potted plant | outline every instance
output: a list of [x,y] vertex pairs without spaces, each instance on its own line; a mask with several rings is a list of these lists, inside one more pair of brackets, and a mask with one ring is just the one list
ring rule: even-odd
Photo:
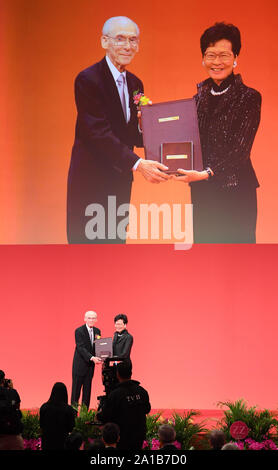
[[[272,449],[277,448],[275,441],[277,441],[278,423],[274,413],[266,409],[261,411],[257,410],[255,406],[249,407],[243,399],[232,402],[228,401],[224,402],[219,402],[219,406],[229,408],[224,410],[224,416],[219,423],[219,428],[225,433],[226,441],[236,440],[240,449],[254,449]],[[248,429],[248,433],[244,439],[234,439],[231,433],[231,425],[236,422],[244,422]]]
[[87,448],[89,443],[93,440],[101,437],[101,433],[99,425],[96,420],[97,410],[90,409],[89,410],[85,404],[74,406],[74,408],[77,412],[77,415],[75,419],[75,426],[72,432],[78,432],[82,435],[84,442],[84,448]]
[[21,419],[23,426],[23,430],[22,435],[24,442],[24,448],[30,450],[41,450],[41,434],[39,414],[38,412],[33,412],[28,410],[26,411],[22,411],[22,419]]

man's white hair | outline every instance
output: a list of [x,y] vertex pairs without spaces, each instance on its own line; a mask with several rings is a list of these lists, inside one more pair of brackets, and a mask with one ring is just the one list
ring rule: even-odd
[[132,20],[130,18],[123,16],[118,16],[116,17],[112,17],[107,20],[104,24],[103,26],[102,33],[104,35],[109,35],[109,33],[110,33],[114,23],[117,22],[125,24],[131,22],[135,27],[136,31],[136,35],[139,36],[140,32],[138,25]]
[[94,311],[93,311],[89,310],[91,311],[86,311],[85,314],[85,318],[86,320],[89,315],[93,315],[93,314],[97,316],[97,313]]

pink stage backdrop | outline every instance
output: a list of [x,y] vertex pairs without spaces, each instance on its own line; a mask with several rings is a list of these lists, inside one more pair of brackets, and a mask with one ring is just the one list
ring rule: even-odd
[[[124,311],[129,316],[129,328],[135,339],[132,357],[134,364],[134,375],[149,391],[153,408],[192,408],[215,409],[219,400],[245,398],[249,403],[273,409],[277,408],[277,278],[278,245],[242,246],[194,246],[190,251],[174,251],[173,246],[158,246],[12,246],[0,247],[2,268],[0,368],[6,370],[6,376],[12,379],[22,398],[22,408],[38,407],[47,399],[54,381],[64,381],[71,391],[71,366],[74,349],[74,329],[83,323],[84,311],[95,308],[99,316],[98,324],[104,336],[113,334],[113,316]],[[91,406],[96,406],[96,396],[103,391],[98,368],[94,379]]]

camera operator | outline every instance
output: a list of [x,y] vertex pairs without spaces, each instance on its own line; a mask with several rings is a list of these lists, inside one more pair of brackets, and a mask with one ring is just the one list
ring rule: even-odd
[[[118,361],[119,360],[130,359],[130,354],[133,342],[133,338],[131,334],[127,330],[128,317],[124,314],[119,314],[114,317],[115,331],[113,341],[113,356],[114,360]],[[116,369],[116,363],[110,366],[110,359],[108,358],[103,362],[102,373],[102,381],[104,385],[105,389],[105,396],[98,397],[100,404],[101,408],[107,397],[119,382],[117,378]]]
[[120,429],[120,440],[118,445],[118,449],[123,450],[137,451],[141,450],[146,434],[146,414],[150,413],[151,407],[148,393],[144,388],[140,386],[140,382],[131,379],[132,371],[132,365],[130,360],[124,360],[117,365],[117,377],[119,382],[107,397],[97,415],[99,421],[104,424],[109,422],[116,423]]
[[116,330],[114,334],[113,341],[113,356],[121,359],[125,358],[130,360],[130,354],[133,343],[133,337],[127,330],[128,317],[124,314],[119,314],[114,318],[115,330]]
[[20,398],[18,392],[13,387],[12,381],[9,379],[5,379],[5,373],[0,369],[0,450],[23,450],[24,446],[21,434],[23,428],[21,421],[21,411],[19,410],[20,404]]

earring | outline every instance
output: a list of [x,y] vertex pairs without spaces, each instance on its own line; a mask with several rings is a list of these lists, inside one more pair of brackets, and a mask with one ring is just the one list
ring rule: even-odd
[[234,69],[237,65],[237,61],[234,61],[233,65]]
[[205,64],[204,59],[202,62],[203,67]]

